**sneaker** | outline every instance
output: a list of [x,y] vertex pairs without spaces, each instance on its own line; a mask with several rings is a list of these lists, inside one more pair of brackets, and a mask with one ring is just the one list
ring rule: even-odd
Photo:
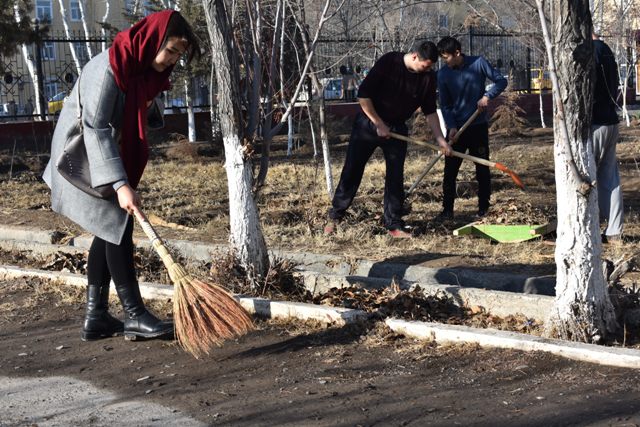
[[323,231],[324,235],[330,235],[335,234],[337,226],[337,222],[333,220],[331,220],[325,225]]
[[444,210],[434,218],[434,221],[441,222],[452,220],[453,220],[454,216],[453,211],[445,210]]
[[396,238],[407,238],[409,239],[413,237],[411,233],[411,229],[409,227],[405,226],[405,227],[394,229],[388,230],[388,233],[391,237]]

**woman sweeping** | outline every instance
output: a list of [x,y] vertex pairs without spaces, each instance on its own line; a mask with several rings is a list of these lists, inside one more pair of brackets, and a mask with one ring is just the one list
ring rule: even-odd
[[[92,340],[122,334],[128,339],[161,337],[173,334],[173,323],[159,320],[145,308],[140,292],[134,265],[133,239],[133,214],[139,212],[141,201],[136,191],[148,159],[148,145],[145,135],[147,120],[152,121],[154,113],[161,114],[161,109],[154,102],[155,97],[169,88],[169,76],[177,61],[184,55],[190,60],[201,51],[190,26],[178,12],[167,10],[149,15],[127,30],[119,33],[109,49],[93,58],[84,68],[62,110],[53,136],[50,161],[42,177],[52,190],[51,201],[52,209],[74,221],[95,236],[89,252],[87,270],[88,281],[86,313],[81,336],[82,340]],[[115,193],[104,198],[91,195],[72,184],[58,172],[57,163],[71,137],[81,131],[87,155],[92,187],[111,186]],[[108,314],[109,283],[112,278],[125,312],[125,323]],[[82,126],[77,125],[80,113]]]

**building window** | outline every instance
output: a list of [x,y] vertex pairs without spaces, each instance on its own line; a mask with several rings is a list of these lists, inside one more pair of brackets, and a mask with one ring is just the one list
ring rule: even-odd
[[443,28],[447,28],[448,26],[448,16],[446,15],[439,15],[439,20],[438,18],[439,23],[439,27]]
[[85,43],[74,43],[74,49],[77,57],[79,61],[80,61],[84,64],[89,60],[87,47]]
[[53,14],[52,5],[52,0],[36,0],[36,18],[41,22],[46,22],[51,23]]
[[53,42],[45,42],[43,43],[42,52],[42,59],[45,60],[55,60],[56,55],[55,54],[55,46]]
[[57,82],[45,82],[44,86],[45,96],[47,100],[51,100],[54,96],[58,94],[58,86]]
[[81,21],[81,16],[80,5],[79,1],[72,1],[74,0],[70,1],[70,17],[72,21]]

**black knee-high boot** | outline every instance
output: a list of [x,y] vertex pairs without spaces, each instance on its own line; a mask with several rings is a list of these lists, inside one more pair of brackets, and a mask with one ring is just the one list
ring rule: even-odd
[[125,313],[124,331],[125,339],[131,340],[135,340],[139,337],[144,338],[154,338],[172,335],[174,332],[174,327],[172,322],[162,321],[157,318],[145,308],[140,292],[138,283],[116,285],[116,290],[123,306]]
[[110,315],[108,311],[109,283],[104,286],[89,284],[87,288],[87,307],[81,335],[81,340],[86,341],[94,340],[123,334],[124,328],[124,323]]

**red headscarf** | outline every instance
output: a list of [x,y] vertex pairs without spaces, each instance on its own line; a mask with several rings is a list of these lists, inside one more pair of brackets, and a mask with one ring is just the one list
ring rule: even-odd
[[109,51],[109,60],[118,86],[125,94],[125,103],[121,136],[121,155],[130,185],[135,189],[140,180],[148,159],[148,143],[146,139],[145,131],[147,108],[147,101],[152,100],[162,91],[169,89],[169,76],[174,66],[169,67],[160,73],[155,70],[151,66],[164,41],[167,25],[174,10],[166,10],[149,15],[128,29],[117,34]]

